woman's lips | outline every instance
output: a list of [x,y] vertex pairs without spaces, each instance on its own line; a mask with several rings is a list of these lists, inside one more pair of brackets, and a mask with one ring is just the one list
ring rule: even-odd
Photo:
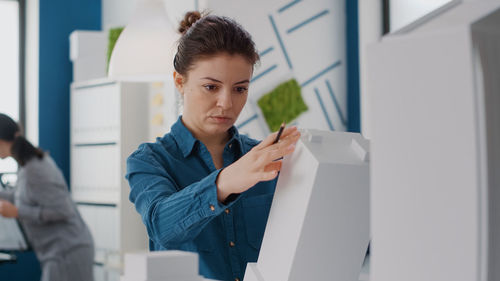
[[229,123],[232,119],[228,117],[222,116],[211,116],[212,120],[213,120],[217,123]]

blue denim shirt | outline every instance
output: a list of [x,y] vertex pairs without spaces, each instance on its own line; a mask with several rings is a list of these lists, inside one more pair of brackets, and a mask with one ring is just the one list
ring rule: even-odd
[[[142,144],[127,160],[127,178],[131,188],[130,199],[141,216],[149,234],[151,250],[181,250],[199,253],[199,272],[207,278],[222,280],[243,280],[247,262],[256,262],[260,248],[277,180],[258,183],[226,205],[218,202],[215,181],[221,169],[216,169],[209,152],[203,143],[196,139],[184,125],[179,117],[178,121],[173,125],[170,132],[155,142]],[[231,137],[225,146],[223,153],[224,167],[231,165],[259,142],[239,134],[234,125],[229,131]]]

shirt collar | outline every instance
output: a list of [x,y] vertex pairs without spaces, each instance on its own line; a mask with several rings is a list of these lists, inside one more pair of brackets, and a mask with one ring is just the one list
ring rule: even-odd
[[[184,157],[187,157],[193,150],[196,143],[199,142],[192,134],[182,122],[182,116],[179,116],[178,120],[172,125],[171,129],[171,133],[178,145]],[[243,148],[241,138],[238,131],[234,125],[228,131],[231,137],[228,143],[232,143],[237,142],[241,153]]]
[[234,125],[228,130],[228,131],[231,137],[229,141],[227,142],[230,144],[238,143],[238,145],[239,151],[242,153],[239,155],[243,155],[243,147],[241,138],[237,129]]

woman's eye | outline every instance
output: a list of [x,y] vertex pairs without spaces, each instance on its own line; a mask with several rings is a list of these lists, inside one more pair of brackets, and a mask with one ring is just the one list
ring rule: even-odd
[[204,86],[206,90],[207,89],[208,91],[212,91],[217,89],[217,86],[215,85],[208,84],[210,85],[206,85]]
[[235,88],[238,93],[245,93],[248,89],[245,87],[237,87]]

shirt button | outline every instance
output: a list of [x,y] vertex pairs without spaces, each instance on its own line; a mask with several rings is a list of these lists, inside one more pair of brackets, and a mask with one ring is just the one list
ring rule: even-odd
[[214,205],[210,205],[210,209],[211,211],[215,211],[215,209]]
[[225,213],[228,214],[230,213],[230,210],[229,209],[225,209]]
[[229,143],[229,148],[233,147],[232,146],[232,142],[230,145]]
[[234,247],[235,245],[236,244],[232,241],[230,241],[229,245],[230,247]]

